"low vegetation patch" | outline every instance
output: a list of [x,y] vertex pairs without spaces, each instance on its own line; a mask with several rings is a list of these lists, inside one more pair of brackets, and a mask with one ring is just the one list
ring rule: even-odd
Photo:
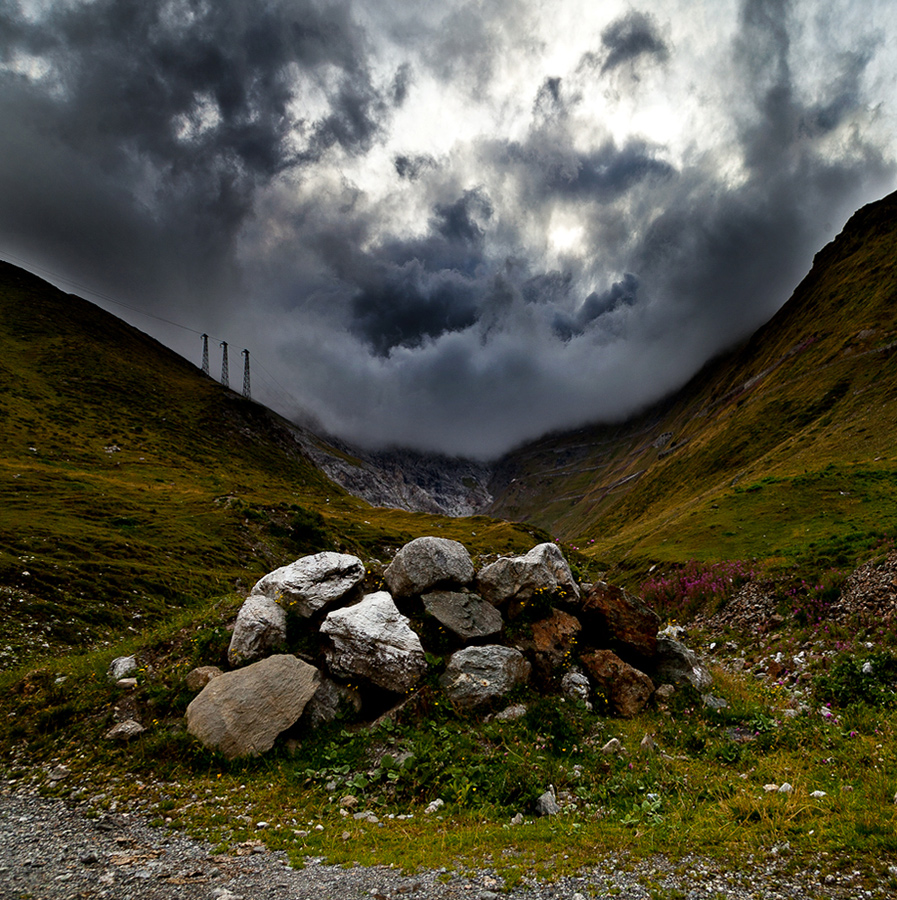
[[[202,747],[184,730],[183,713],[192,696],[182,678],[192,666],[221,663],[239,598],[233,596],[182,614],[178,621],[117,647],[44,660],[37,668],[3,674],[0,722],[4,777],[80,803],[90,814],[139,809],[160,827],[181,828],[233,850],[253,841],[284,849],[299,866],[307,856],[323,856],[334,862],[391,863],[411,870],[421,866],[490,867],[511,886],[524,874],[556,875],[591,864],[604,849],[645,857],[661,851],[674,858],[697,850],[745,862],[774,855],[788,866],[828,853],[827,864],[878,873],[884,860],[897,858],[897,815],[893,801],[897,773],[896,648],[881,642],[866,650],[870,634],[856,633],[850,645],[790,632],[721,642],[716,633],[692,631],[688,642],[713,660],[715,702],[708,707],[697,692],[680,689],[670,701],[633,720],[613,719],[577,700],[539,697],[522,690],[511,699],[528,709],[518,720],[484,722],[449,705],[430,678],[397,710],[370,727],[356,726],[349,715],[313,733],[287,732],[266,757],[231,761]],[[148,731],[129,744],[117,744],[103,737],[124,707],[140,717]],[[138,654],[137,686],[125,689],[109,682],[105,672],[112,658],[125,652]],[[772,660],[797,657],[803,645],[808,662],[795,681],[771,668]],[[551,786],[559,802],[559,815],[539,818],[534,801]],[[59,764],[69,768],[70,776],[55,782],[48,773]]]

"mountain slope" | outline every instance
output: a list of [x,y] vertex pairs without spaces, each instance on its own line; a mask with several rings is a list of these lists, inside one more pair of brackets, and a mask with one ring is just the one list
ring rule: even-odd
[[309,450],[338,457],[341,451],[201,374],[198,369],[154,340],[82,299],[66,294],[19,268],[0,262],[0,609],[6,623],[0,646],[0,666],[47,645],[86,643],[169,614],[173,608],[250,585],[261,574],[306,552],[343,547],[376,557],[423,533],[461,537],[472,551],[530,548],[533,530],[480,519],[475,523],[373,508],[331,482],[311,459]]
[[856,212],[839,236],[816,256],[812,270],[777,315],[740,348],[710,363],[680,392],[625,424],[589,428],[543,439],[506,456],[497,466],[490,488],[495,497],[490,513],[535,523],[612,560],[631,554],[660,559],[818,556],[836,558],[870,546],[897,527],[892,505],[897,496],[895,351],[897,347],[897,193]]

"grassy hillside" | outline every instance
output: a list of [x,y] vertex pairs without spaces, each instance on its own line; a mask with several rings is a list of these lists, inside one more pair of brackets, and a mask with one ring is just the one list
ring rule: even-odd
[[[0,265],[0,599],[0,774],[8,790],[36,790],[65,798],[105,828],[125,829],[124,811],[201,836],[222,850],[242,854],[262,842],[301,865],[308,858],[461,870],[484,866],[499,891],[534,875],[551,879],[610,858],[618,865],[650,865],[649,894],[670,900],[683,895],[653,868],[665,855],[688,883],[706,879],[705,855],[768,878],[835,879],[839,896],[890,896],[897,887],[897,812],[892,800],[897,771],[897,637],[874,615],[822,622],[797,616],[740,632],[715,625],[690,630],[687,642],[711,662],[714,704],[687,688],[632,721],[609,718],[603,694],[593,693],[594,707],[524,689],[513,697],[528,707],[521,720],[487,722],[448,703],[436,684],[439,656],[414,696],[374,724],[346,718],[311,733],[297,725],[264,757],[229,761],[189,738],[182,717],[191,698],[183,677],[194,665],[223,664],[239,594],[264,572],[303,553],[340,546],[383,561],[407,539],[429,532],[459,539],[474,553],[523,551],[544,538],[540,524],[584,549],[580,575],[614,566],[613,579],[634,582],[684,561],[758,558],[757,566],[844,567],[895,532],[895,387],[889,369],[897,336],[893,269],[895,197],[859,213],[778,316],[743,348],[707,367],[681,394],[623,426],[547,438],[504,461],[496,474],[497,510],[529,521],[519,526],[481,517],[455,520],[370,507],[329,482],[303,455],[294,426],[200,374],[194,367],[121,321],[10,266]],[[699,565],[686,568],[662,614],[677,614],[710,583],[713,603],[723,602],[746,570],[734,563],[705,579]],[[113,657],[134,653],[139,665],[134,685],[111,682],[106,671]],[[128,745],[107,739],[112,725],[135,717],[147,730]],[[533,801],[551,784],[563,806],[560,815],[536,819]],[[827,600],[832,581],[803,589],[806,601]],[[339,804],[350,793],[368,818],[357,819]],[[436,797],[446,802],[438,818],[423,812]],[[604,752],[611,737],[621,741],[620,753]]]
[[27,655],[69,645],[80,646],[143,627],[177,608],[247,587],[267,571],[306,552],[344,548],[375,558],[423,533],[445,534],[463,540],[473,553],[533,546],[532,530],[484,519],[461,521],[372,508],[330,482],[303,456],[289,423],[203,375],[194,366],[145,335],[82,299],[63,293],[20,269],[0,262],[0,611],[6,623],[0,647],[0,667],[19,662]]
[[840,236],[817,255],[812,270],[783,309],[743,346],[708,365],[683,391],[622,426],[593,428],[550,437],[522,449],[504,461],[495,483],[494,513],[542,525],[607,563],[757,558],[783,564],[846,565],[897,531],[897,374],[897,275],[893,264],[897,243],[897,195],[892,195],[854,214]]

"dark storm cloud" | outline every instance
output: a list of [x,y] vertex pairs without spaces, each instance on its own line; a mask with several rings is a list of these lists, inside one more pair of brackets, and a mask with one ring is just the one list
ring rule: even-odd
[[619,198],[642,182],[664,178],[674,173],[674,166],[660,157],[658,151],[639,139],[627,140],[621,147],[610,137],[599,147],[589,152],[570,150],[566,134],[563,130],[554,134],[543,129],[530,135],[527,140],[492,147],[493,162],[518,170],[517,175],[530,191],[537,191],[543,195],[562,195],[592,199],[607,203]]
[[534,103],[534,112],[543,115],[551,115],[562,108],[561,93],[561,83],[562,79],[559,77],[547,77],[538,90]]
[[609,289],[601,293],[591,292],[572,316],[558,311],[553,323],[553,329],[560,338],[566,341],[575,335],[582,334],[587,326],[604,315],[613,311],[622,305],[631,306],[636,302],[639,283],[637,277],[630,273],[626,273],[621,281],[613,283]]
[[409,63],[404,63],[399,66],[392,84],[392,101],[397,106],[401,106],[407,98],[411,86],[412,78],[412,70]]
[[413,181],[417,179],[425,170],[436,166],[436,162],[431,156],[423,154],[410,155],[400,154],[395,157],[393,161],[396,172],[401,178]]
[[482,241],[484,233],[478,219],[488,220],[493,215],[493,208],[487,195],[480,189],[466,191],[463,196],[454,202],[446,204],[438,204],[435,209],[433,224],[436,231],[449,241],[477,244]]
[[[311,2],[160,2],[156,0],[97,0],[93,3],[52,5],[43,16],[32,19],[3,3],[5,55],[24,54],[45,73],[35,80],[7,70],[0,74],[0,102],[7,125],[0,140],[0,180],[4,198],[0,234],[18,250],[66,254],[69,262],[79,259],[80,275],[116,291],[124,285],[108,276],[115,268],[116,234],[127,238],[129,266],[150,276],[141,286],[129,285],[130,295],[185,291],[195,298],[235,283],[234,252],[236,237],[251,211],[257,190],[288,169],[317,162],[334,146],[351,153],[363,153],[377,136],[386,105],[368,70],[361,31],[352,23],[347,4],[318,5]],[[317,93],[307,114],[296,94],[295,71],[301,71]],[[50,209],[78,210],[81,229],[60,228]],[[44,186],[58,180],[66,183],[58,197],[49,199]],[[17,169],[17,154],[27,145],[31,157]]]
[[608,141],[595,152],[577,154],[572,170],[569,166],[562,170],[555,169],[547,173],[545,184],[549,190],[565,193],[611,198],[624,193],[636,184],[651,177],[662,177],[672,174],[674,168],[667,162],[659,158],[642,141],[629,141],[622,147],[618,148],[613,141]]
[[669,51],[659,32],[656,24],[651,16],[638,11],[632,10],[624,16],[614,21],[602,31],[601,38],[604,55],[601,71],[608,72],[625,63],[645,55],[652,56],[662,61],[668,57]]
[[482,244],[484,235],[480,222],[487,222],[494,210],[484,192],[473,189],[451,202],[436,204],[430,222],[431,234],[424,238],[405,242],[395,241],[381,247],[351,272],[344,271],[344,282],[358,286],[352,300],[352,321],[349,329],[377,354],[385,356],[396,346],[417,347],[426,339],[469,327],[477,321],[480,302],[485,292],[477,271],[484,263]]
[[734,104],[745,177],[739,186],[721,188],[713,174],[698,167],[681,175],[674,197],[666,199],[641,241],[632,261],[652,293],[670,297],[669,316],[694,320],[711,344],[724,347],[773,312],[806,270],[807,261],[820,242],[820,209],[843,207],[842,217],[850,213],[850,200],[867,182],[885,181],[894,170],[874,147],[858,142],[849,158],[829,157],[816,142],[838,126],[858,107],[857,85],[869,56],[854,53],[831,60],[831,83],[840,87],[824,107],[801,103],[790,61],[791,43],[789,28],[792,4],[781,0],[747,0],[742,5],[733,58],[744,90]]
[[442,270],[435,273],[427,272],[418,260],[412,260],[403,266],[384,268],[380,281],[364,288],[353,300],[352,333],[361,338],[377,355],[386,356],[395,346],[418,347],[426,338],[435,338],[447,332],[461,330],[475,324],[477,317],[479,292],[477,283],[454,270]]
[[890,91],[891,11],[883,0],[869,0],[860,15],[838,4],[823,18],[807,0],[740,0],[739,6],[703,3],[700,21],[691,21],[689,5],[642,0],[638,12],[612,0],[572,20],[534,2],[417,4],[348,0],[104,0],[39,3],[0,3],[0,247],[61,269],[124,300],[207,331],[231,325],[277,375],[329,429],[369,445],[396,443],[485,457],[551,429],[625,416],[681,384],[710,356],[750,333],[785,300],[834,226],[892,183],[895,169]]

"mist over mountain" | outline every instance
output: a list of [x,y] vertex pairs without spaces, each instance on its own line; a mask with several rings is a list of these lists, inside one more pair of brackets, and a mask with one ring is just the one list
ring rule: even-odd
[[823,15],[810,0],[608,3],[418,4],[245,0],[204,5],[182,1],[0,2],[0,256],[49,270],[63,286],[96,291],[130,306],[126,318],[194,361],[201,331],[249,350],[271,378],[256,380],[256,395],[292,418],[311,415],[327,432],[374,452],[394,445],[485,460],[551,431],[598,421],[621,421],[685,384],[707,360],[746,337],[778,309],[850,212],[893,187],[895,174],[895,19],[888,1],[838,4]]

